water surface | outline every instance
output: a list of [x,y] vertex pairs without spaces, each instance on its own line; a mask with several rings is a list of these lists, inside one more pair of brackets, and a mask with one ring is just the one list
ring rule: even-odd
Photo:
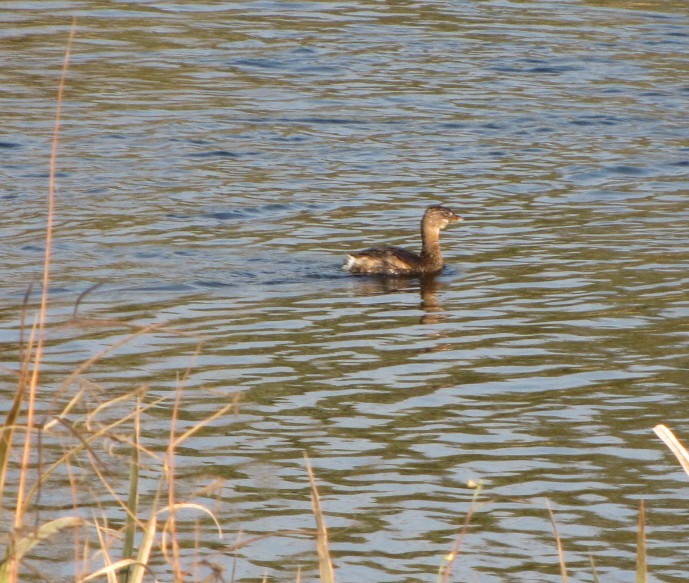
[[[300,566],[306,581],[318,577],[304,451],[311,457],[320,484],[339,581],[434,582],[441,558],[451,549],[472,500],[468,480],[482,480],[486,505],[477,510],[454,570],[456,581],[562,581],[545,499],[552,503],[572,580],[593,581],[590,554],[602,582],[633,579],[638,500],[646,501],[649,570],[658,581],[687,581],[688,480],[650,429],[661,421],[687,437],[686,391],[689,258],[688,13],[685,3],[581,2],[193,2],[11,2],[0,17],[0,79],[3,269],[1,330],[6,369],[16,369],[22,296],[42,270],[49,145],[59,72],[71,15],[79,17],[61,136],[50,320],[43,389],[49,394],[83,361],[130,333],[122,325],[68,322],[79,294],[100,283],[79,305],[80,317],[123,321],[133,325],[163,324],[177,332],[154,331],[106,356],[82,376],[115,396],[145,384],[151,397],[170,396],[188,366],[181,427],[191,426],[240,394],[241,406],[187,442],[179,453],[180,491],[212,507],[228,536],[218,543],[209,525],[201,547],[231,578],[233,537],[274,533],[239,550],[234,575],[237,581],[294,581]],[[380,242],[418,247],[418,220],[426,205],[443,202],[467,219],[442,234],[448,269],[431,284],[349,277],[338,269],[344,252]],[[144,432],[147,446],[160,452],[166,445],[172,401],[151,411]],[[182,535],[192,540],[197,516],[182,516]],[[222,490],[194,497],[196,490],[222,479]],[[8,372],[2,398],[7,407],[15,388]],[[48,493],[41,500],[48,509],[68,503]],[[153,463],[144,481],[151,490],[158,468]],[[43,546],[33,564],[49,560],[51,548]]]

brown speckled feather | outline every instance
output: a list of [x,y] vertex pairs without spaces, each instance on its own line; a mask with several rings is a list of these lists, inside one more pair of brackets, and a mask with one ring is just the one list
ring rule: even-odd
[[365,273],[385,275],[401,275],[417,272],[422,268],[422,261],[420,256],[403,248],[397,247],[382,247],[380,248],[370,248],[357,252],[349,253],[347,256],[352,258],[349,271],[353,273]]

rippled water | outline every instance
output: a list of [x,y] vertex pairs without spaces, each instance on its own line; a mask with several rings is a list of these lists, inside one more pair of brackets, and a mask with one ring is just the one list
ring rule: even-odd
[[[649,571],[660,581],[687,581],[688,479],[650,429],[661,421],[689,439],[686,377],[689,340],[689,166],[688,101],[689,10],[684,2],[642,3],[619,1],[495,2],[147,2],[11,2],[0,16],[0,79],[3,270],[1,330],[6,368],[15,369],[22,297],[41,272],[48,158],[56,89],[71,14],[77,13],[78,26],[67,90],[60,153],[52,302],[44,391],[50,391],[79,363],[128,334],[120,325],[66,324],[80,293],[100,283],[79,305],[80,316],[140,324],[163,323],[185,334],[151,333],[105,357],[84,375],[116,396],[145,383],[154,396],[169,395],[186,367],[193,367],[185,392],[182,425],[201,420],[240,392],[240,413],[226,416],[186,443],[179,454],[180,488],[188,493],[218,477],[226,481],[221,494],[208,500],[230,538],[287,530],[244,547],[238,553],[235,578],[242,581],[294,581],[299,565],[315,579],[314,537],[292,529],[314,529],[302,452],[309,452],[318,477],[339,581],[434,582],[442,556],[450,550],[472,500],[467,481],[481,479],[488,504],[477,510],[454,569],[456,581],[560,581],[555,543],[544,500],[551,500],[573,580],[593,581],[590,554],[602,581],[632,581],[639,499],[647,502]],[[344,252],[379,242],[418,246],[418,220],[425,206],[442,201],[467,219],[442,234],[448,270],[431,283],[349,277],[338,269]],[[143,432],[151,450],[165,448],[171,402],[159,406]],[[202,540],[230,577],[232,556],[210,535]],[[2,400],[8,405],[15,383],[8,373]]]

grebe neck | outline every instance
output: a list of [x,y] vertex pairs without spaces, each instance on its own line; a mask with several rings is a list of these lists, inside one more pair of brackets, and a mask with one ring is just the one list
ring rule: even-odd
[[422,239],[422,246],[421,257],[424,271],[430,272],[439,271],[444,266],[439,241],[439,228],[422,223],[421,235]]

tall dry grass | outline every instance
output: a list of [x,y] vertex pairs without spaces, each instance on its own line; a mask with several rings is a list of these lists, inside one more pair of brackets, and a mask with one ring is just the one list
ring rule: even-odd
[[[141,337],[151,334],[189,335],[161,324],[138,326],[119,321],[77,318],[77,308],[84,294],[75,303],[74,324],[87,327],[129,327],[130,333],[77,366],[56,388],[42,387],[41,377],[49,299],[56,205],[56,176],[60,130],[69,64],[76,32],[76,20],[72,20],[59,81],[50,156],[43,269],[39,306],[32,312],[30,286],[21,313],[20,355],[15,394],[0,429],[0,515],[12,514],[0,563],[0,583],[16,583],[29,574],[38,579],[51,580],[26,561],[37,546],[59,535],[63,549],[65,536],[71,537],[75,582],[105,580],[109,583],[140,583],[147,578],[154,580],[154,565],[164,564],[173,581],[201,581],[201,575],[190,579],[190,574],[199,573],[198,564],[207,566],[203,581],[225,580],[222,567],[201,556],[201,525],[197,531],[194,556],[190,558],[182,551],[177,513],[190,509],[206,517],[222,538],[222,529],[214,513],[201,503],[179,499],[177,491],[176,453],[182,445],[205,427],[238,408],[238,396],[231,396],[216,412],[184,429],[178,423],[191,367],[180,376],[175,393],[165,397],[151,397],[145,385],[113,398],[104,397],[108,392],[85,376],[95,365],[114,352]],[[142,428],[150,411],[165,406],[171,409],[167,447],[161,455],[142,444]],[[73,512],[53,518],[44,518],[49,512],[36,510],[43,492],[49,488],[52,494],[73,500]],[[141,470],[155,464],[160,468],[156,490],[142,505]],[[112,472],[112,461],[103,459],[113,444],[125,455],[127,469],[123,489],[119,472]],[[257,540],[282,533],[277,532],[249,538],[237,537],[237,541],[224,547],[228,555]],[[322,514],[318,518],[317,544],[323,565],[322,543],[325,532]],[[125,515],[124,522],[112,520],[113,507]],[[313,495],[317,497],[315,479],[309,467]],[[200,352],[204,340],[196,338],[196,355]],[[88,514],[83,508],[94,508]]]
[[[60,131],[67,76],[76,30],[74,19],[69,32],[58,89],[50,158],[42,284],[39,305],[35,314],[30,311],[31,287],[27,293],[21,317],[20,360],[15,395],[0,428],[0,513],[13,513],[0,565],[0,583],[14,583],[22,580],[25,570],[36,571],[25,564],[25,559],[36,546],[61,533],[72,533],[76,582],[103,578],[112,583],[139,583],[149,571],[153,550],[167,561],[175,581],[187,580],[180,551],[176,517],[180,509],[192,509],[208,516],[221,534],[220,525],[211,511],[201,504],[179,501],[176,496],[175,454],[180,445],[210,423],[238,407],[234,397],[213,414],[183,431],[178,431],[177,426],[184,387],[189,371],[184,375],[174,396],[170,426],[169,444],[164,456],[157,493],[144,518],[139,511],[141,458],[156,460],[159,456],[141,445],[141,422],[146,412],[165,403],[168,398],[146,399],[146,387],[139,387],[124,395],[100,401],[93,409],[87,406],[96,384],[83,382],[77,392],[51,412],[42,407],[42,420],[38,419],[38,404],[57,403],[88,370],[107,355],[141,336],[152,333],[183,334],[162,325],[138,327],[122,340],[88,359],[67,376],[56,391],[41,386],[41,369],[44,353],[56,209],[56,175]],[[54,487],[53,479],[59,470],[68,476],[68,494],[74,501],[74,514],[44,520],[35,508],[45,487]],[[123,528],[113,528],[106,509],[101,506],[87,519],[79,508],[84,480],[76,477],[77,472],[87,472],[97,485],[93,487],[110,495],[110,502],[124,511],[126,518]],[[122,444],[130,450],[127,497],[122,499],[98,450],[109,442]],[[61,455],[48,459],[47,451],[54,452],[58,440],[64,443]],[[91,320],[88,325],[123,325],[118,322],[99,322]],[[127,404],[133,405],[128,413],[121,414]]]

